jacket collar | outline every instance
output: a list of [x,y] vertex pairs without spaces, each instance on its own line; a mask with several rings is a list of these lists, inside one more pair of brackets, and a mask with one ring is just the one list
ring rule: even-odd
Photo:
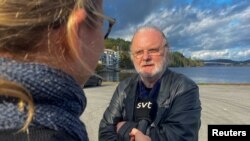
[[[125,100],[125,105],[129,105],[131,106],[125,106],[125,108],[127,107],[126,112],[127,110],[127,116],[128,120],[133,120],[133,115],[134,111],[135,101],[137,97],[136,95],[138,82],[140,79],[138,74],[137,74],[133,76],[132,77],[129,83],[125,89],[126,95],[127,93],[127,97]],[[165,102],[170,96],[170,90],[169,92],[170,87],[172,74],[170,70],[167,68],[164,73],[161,80],[161,84],[159,92],[157,99],[158,111],[160,111],[160,109],[164,109],[166,108],[163,108],[167,106]]]
[[166,99],[168,99],[170,96],[170,88],[171,80],[172,74],[171,76],[171,71],[167,68],[164,73],[161,80],[161,84],[159,92],[157,99],[158,108],[159,107],[164,107]]
[[130,81],[125,90],[126,94],[127,94],[127,98],[125,100],[125,105],[131,105],[129,106],[125,106],[126,110],[126,112],[128,120],[131,120],[132,122],[134,113],[135,101],[137,96],[136,95],[138,82],[139,80],[139,76],[138,74],[134,76],[133,76]]

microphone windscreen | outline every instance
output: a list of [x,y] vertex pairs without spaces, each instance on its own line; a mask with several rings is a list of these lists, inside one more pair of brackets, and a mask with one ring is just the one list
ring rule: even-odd
[[146,134],[147,128],[149,126],[150,122],[146,120],[140,120],[138,123],[137,129],[139,130],[144,134]]

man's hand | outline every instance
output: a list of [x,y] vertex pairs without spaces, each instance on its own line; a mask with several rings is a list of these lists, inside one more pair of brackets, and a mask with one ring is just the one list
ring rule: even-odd
[[149,136],[145,135],[139,130],[135,128],[134,127],[130,133],[130,141],[151,141],[151,138]]

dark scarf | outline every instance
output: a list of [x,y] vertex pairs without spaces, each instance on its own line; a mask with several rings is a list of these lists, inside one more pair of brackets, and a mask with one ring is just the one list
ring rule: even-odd
[[[46,127],[55,130],[63,130],[77,140],[82,141],[87,141],[88,139],[86,130],[84,124],[80,121],[80,117],[84,110],[86,106],[86,98],[84,94],[82,89],[71,76],[59,70],[53,69],[45,65],[34,63],[19,63],[15,61],[7,59],[0,58],[0,78],[16,82],[21,84],[29,90],[33,97],[35,105],[35,114],[31,126],[36,127]],[[16,105],[12,102],[8,101],[4,101],[3,96],[0,101],[0,130],[7,129],[16,129],[21,128],[26,118],[26,113],[19,112]]]

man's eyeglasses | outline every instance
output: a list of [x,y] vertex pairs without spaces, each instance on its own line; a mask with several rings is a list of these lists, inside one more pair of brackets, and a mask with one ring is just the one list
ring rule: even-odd
[[114,24],[115,24],[116,20],[115,19],[104,15],[97,12],[91,12],[94,14],[99,17],[100,17],[104,20],[103,27],[104,25],[104,29],[106,32],[104,36],[104,39],[107,39],[109,34],[110,34],[111,31]]
[[165,46],[163,47],[157,48],[153,48],[148,50],[139,50],[133,53],[132,54],[138,59],[142,58],[144,54],[145,51],[146,51],[149,56],[158,56],[162,54],[162,51]]

